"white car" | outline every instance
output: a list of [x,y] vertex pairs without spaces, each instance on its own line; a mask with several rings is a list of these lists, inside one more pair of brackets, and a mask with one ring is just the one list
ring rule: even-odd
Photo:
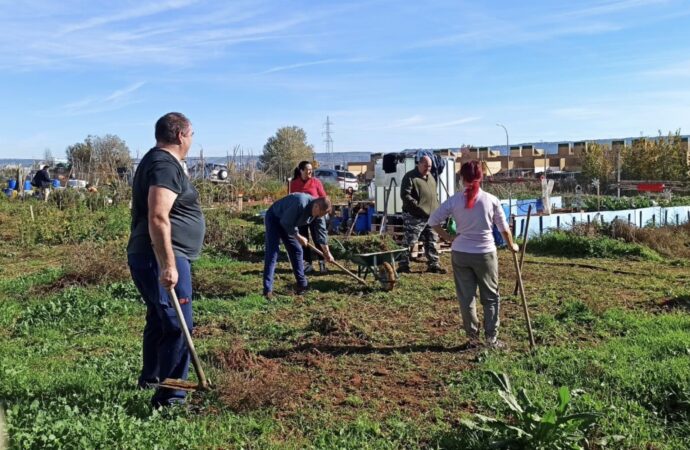
[[314,176],[322,182],[336,185],[345,190],[351,187],[353,190],[357,191],[358,187],[358,181],[356,176],[350,172],[340,170],[328,169],[318,169],[314,171]]

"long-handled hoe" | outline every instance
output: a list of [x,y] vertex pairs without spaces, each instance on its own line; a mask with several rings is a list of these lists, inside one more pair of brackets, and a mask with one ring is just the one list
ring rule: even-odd
[[210,389],[210,382],[206,377],[202,368],[181,308],[176,293],[172,287],[168,292],[176,311],[177,317],[184,335],[186,343],[192,359],[193,366],[196,372],[199,381],[196,383],[186,380],[166,378],[162,382],[158,383],[158,387],[188,391],[195,391],[200,390],[205,391]]
[[[365,286],[367,285],[366,281],[353,273],[346,268],[341,264],[336,261],[333,261],[333,265],[334,264],[350,276],[355,279],[360,283]],[[308,242],[308,246],[319,255],[323,257],[324,256],[322,252],[312,244]]]
[[530,349],[534,349],[536,345],[534,338],[527,304],[526,299],[521,272],[520,265],[518,259],[517,253],[511,251],[513,259],[519,290],[521,296],[527,327],[529,337]]
[[[520,270],[523,268],[526,249],[529,234],[529,227],[532,208],[531,203],[528,208],[527,216],[523,236],[523,244],[521,249],[519,262]],[[513,295],[517,295],[519,289],[518,282],[516,279]]]

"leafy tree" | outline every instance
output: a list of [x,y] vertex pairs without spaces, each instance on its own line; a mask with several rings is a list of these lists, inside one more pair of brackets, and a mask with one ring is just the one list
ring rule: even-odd
[[589,143],[585,151],[581,157],[582,172],[587,181],[597,178],[604,185],[615,180],[616,162],[616,156],[610,146],[593,143]]
[[654,139],[641,138],[634,141],[632,146],[626,148],[624,153],[623,174],[625,178],[637,180],[651,180],[684,181],[688,179],[688,169],[687,152],[683,145],[681,136],[679,131],[663,136],[660,131],[658,137]]
[[278,128],[276,135],[269,138],[263,149],[263,153],[259,159],[260,166],[262,170],[281,179],[291,176],[294,169],[301,160],[313,160],[314,156],[314,151],[313,146],[307,143],[307,139],[305,131],[301,128],[296,126]]
[[89,135],[83,142],[76,143],[67,147],[66,152],[68,160],[71,165],[78,176],[91,179],[96,178],[109,178],[115,176],[118,167],[130,167],[132,162],[128,147],[122,139],[115,135],[108,134],[104,136],[93,136]]

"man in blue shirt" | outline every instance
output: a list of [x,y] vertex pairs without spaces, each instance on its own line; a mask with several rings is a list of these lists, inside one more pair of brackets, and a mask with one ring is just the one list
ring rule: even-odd
[[[296,280],[295,294],[300,295],[307,291],[308,283],[304,273],[303,256],[302,247],[307,246],[308,240],[298,233],[298,227],[310,224],[316,218],[325,216],[331,208],[331,201],[327,198],[314,198],[304,193],[295,193],[282,198],[274,203],[268,210],[265,217],[265,256],[263,278],[263,295],[267,298],[272,299],[274,275],[278,257],[280,241],[282,241],[288,253]],[[320,243],[318,235],[315,240],[324,250],[324,258],[328,263],[334,260],[325,241]]]

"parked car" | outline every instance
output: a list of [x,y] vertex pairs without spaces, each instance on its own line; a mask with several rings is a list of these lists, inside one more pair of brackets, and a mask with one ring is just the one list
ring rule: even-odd
[[323,183],[335,184],[344,190],[352,187],[355,192],[358,188],[358,181],[356,176],[350,172],[340,170],[328,169],[318,169],[314,171],[314,176],[319,179]]
[[199,163],[198,163],[189,170],[191,178],[196,179],[201,179],[201,178],[215,182],[227,182],[229,172],[227,166],[223,164],[207,163],[203,166]]

